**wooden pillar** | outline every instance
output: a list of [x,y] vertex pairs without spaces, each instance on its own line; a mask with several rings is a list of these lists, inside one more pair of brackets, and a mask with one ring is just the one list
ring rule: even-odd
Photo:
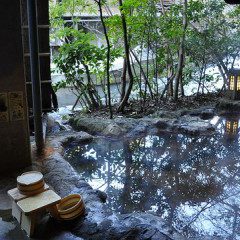
[[24,70],[23,55],[21,32],[21,28],[20,5],[19,0],[0,0],[0,19],[1,27],[0,50],[0,137],[0,173],[9,173],[9,170],[19,170],[31,164],[28,124],[28,119],[26,99],[26,94]]

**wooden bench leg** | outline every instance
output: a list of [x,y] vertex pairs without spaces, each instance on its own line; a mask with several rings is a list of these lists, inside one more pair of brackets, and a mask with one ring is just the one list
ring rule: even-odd
[[49,211],[49,213],[50,213],[53,218],[54,216],[54,218],[59,220],[59,216],[57,207],[58,206],[54,205],[49,207],[48,206],[47,211]]
[[32,215],[27,216],[23,213],[22,212],[21,223],[21,228],[26,231],[27,235],[30,237],[32,237],[34,233],[34,231],[36,220],[36,214],[34,213],[30,214]]
[[21,223],[21,216],[22,212],[21,211],[17,205],[15,201],[12,201],[12,216],[16,218],[19,223]]

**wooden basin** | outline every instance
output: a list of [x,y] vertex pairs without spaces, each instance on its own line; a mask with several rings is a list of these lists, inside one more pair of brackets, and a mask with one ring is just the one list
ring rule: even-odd
[[20,193],[24,195],[31,196],[37,194],[38,194],[44,191],[44,182],[42,173],[35,171],[32,171],[24,173],[21,176],[17,177],[17,186]]
[[80,216],[84,215],[85,211],[85,206],[82,197],[78,194],[72,194],[62,199],[61,202],[57,205],[59,216],[60,219],[65,220],[72,220]]

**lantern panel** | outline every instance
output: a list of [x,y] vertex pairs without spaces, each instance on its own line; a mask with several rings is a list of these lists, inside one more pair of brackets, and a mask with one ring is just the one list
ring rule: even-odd
[[[234,90],[234,76],[230,76],[230,90]],[[240,88],[240,85],[239,86]]]
[[237,133],[238,129],[238,122],[234,122],[233,125],[233,133]]
[[226,123],[226,132],[229,134],[231,131],[231,123],[232,122],[228,121]]
[[237,134],[238,132],[238,128],[239,124],[238,121],[226,121],[226,132],[227,134],[231,134],[231,135],[233,134]]
[[240,90],[240,76],[238,76],[237,79],[237,90]]

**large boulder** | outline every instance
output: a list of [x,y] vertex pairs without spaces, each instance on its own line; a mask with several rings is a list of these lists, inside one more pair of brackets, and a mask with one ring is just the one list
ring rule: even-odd
[[236,113],[240,113],[240,101],[233,100],[224,98],[222,99],[220,99],[216,106],[218,111],[220,112],[220,114]]
[[215,109],[211,108],[206,108],[208,109],[204,109],[201,113],[201,115],[200,115],[203,120],[212,119],[214,117],[215,113]]
[[177,119],[187,115],[193,116],[197,116],[205,120],[213,118],[215,114],[215,108],[211,107],[201,107],[201,108],[189,110],[190,109],[182,109],[175,111],[159,111],[151,115],[151,117],[155,118],[172,119]]
[[97,118],[85,117],[78,116],[70,118],[69,122],[73,129],[79,131],[85,131],[93,134],[102,132],[113,122],[110,120],[101,118]]
[[178,122],[179,121],[175,118],[171,119],[165,118],[162,118],[158,119],[155,123],[155,125],[158,129],[163,130],[170,130],[170,132],[173,128]]
[[203,119],[211,119],[214,115],[214,109],[205,108],[194,112],[187,111],[189,112],[178,111],[177,113],[169,112],[169,114],[166,112],[159,114],[163,117],[158,117],[154,116],[142,118],[143,119],[124,118],[124,117],[111,120],[102,118],[97,118],[75,117],[70,121],[73,128],[78,131],[86,131],[92,134],[97,134],[111,137],[115,138],[122,137],[134,137],[139,136],[143,134],[155,132],[159,131],[174,132],[179,132],[188,134],[192,134],[211,133],[214,129],[210,122]]
[[160,111],[155,112],[155,113],[150,115],[150,117],[155,118],[171,119],[177,118],[181,116],[186,114],[186,111],[185,110],[173,111],[160,110]]
[[123,135],[125,133],[124,129],[123,129],[118,125],[116,123],[112,123],[110,124],[104,129],[102,133],[104,134],[102,135],[115,137]]
[[186,133],[192,135],[200,134],[201,133],[205,134],[212,133],[215,129],[212,124],[208,121],[205,121],[198,117],[193,117],[186,115],[179,119],[179,121],[175,126],[176,130],[180,132]]
[[138,126],[140,122],[141,121],[136,119],[130,118],[118,118],[110,120],[111,119],[97,118],[89,118],[78,116],[79,117],[74,117],[70,119],[70,123],[74,130],[80,131],[84,131],[88,132],[92,134],[98,134],[107,136],[116,137],[122,136],[130,132]]
[[200,117],[201,119],[206,120],[213,118],[215,114],[215,108],[209,107],[204,107],[196,109],[192,110],[189,110],[187,114],[188,115],[195,117]]

